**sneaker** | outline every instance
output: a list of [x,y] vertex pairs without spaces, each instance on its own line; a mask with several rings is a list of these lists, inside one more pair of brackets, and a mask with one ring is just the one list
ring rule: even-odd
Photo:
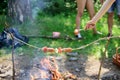
[[82,39],[82,37],[80,33],[78,33],[78,34],[74,36],[78,39]]
[[108,32],[107,37],[112,37],[113,35],[109,33]]

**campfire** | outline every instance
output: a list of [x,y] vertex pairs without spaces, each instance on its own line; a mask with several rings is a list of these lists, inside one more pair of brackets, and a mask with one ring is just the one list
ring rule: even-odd
[[39,69],[38,70],[36,73],[36,71],[32,74],[30,74],[30,76],[31,80],[65,80],[69,79],[76,80],[76,76],[68,72],[61,73],[59,72],[59,68],[56,61],[54,57],[50,58],[45,58],[47,57],[43,58],[40,60],[40,65],[37,64],[37,66],[32,66]]
[[[43,58],[42,60],[41,58],[40,65],[38,68],[41,69],[39,71],[40,75],[39,73],[40,77],[39,79],[45,80],[43,79],[48,80],[63,80],[61,75],[59,71],[58,72],[58,67],[56,62],[54,58],[49,59],[51,58]],[[31,80],[35,80],[37,79],[33,76],[35,75],[31,75]]]

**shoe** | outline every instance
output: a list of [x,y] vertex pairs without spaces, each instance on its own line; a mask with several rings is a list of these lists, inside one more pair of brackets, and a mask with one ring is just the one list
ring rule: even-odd
[[109,33],[108,32],[107,37],[112,37],[113,35]]
[[82,39],[82,37],[80,33],[78,33],[78,34],[74,36],[78,39]]

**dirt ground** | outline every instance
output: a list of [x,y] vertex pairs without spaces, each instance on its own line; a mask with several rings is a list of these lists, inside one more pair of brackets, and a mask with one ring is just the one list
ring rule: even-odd
[[[81,54],[80,55],[76,54],[78,55],[63,55],[55,57],[54,57],[57,63],[58,67],[60,73],[65,76],[68,77],[68,75],[71,75],[75,77],[73,78],[67,78],[63,80],[98,80],[98,75],[100,64],[100,60],[95,58],[96,57],[90,56],[89,56]],[[37,76],[39,75],[38,68],[33,67],[36,66],[38,66],[40,63],[41,58],[44,58],[39,56],[37,56],[31,59],[31,58],[25,55],[20,55],[15,58],[15,62],[16,72],[15,80],[32,80],[31,77],[31,75],[35,74]],[[102,65],[101,74],[100,76],[101,80],[120,80],[120,67],[119,67],[114,64],[113,65],[112,59],[105,58],[107,59],[104,60],[104,64]],[[2,59],[4,60],[0,62],[0,80],[12,80],[12,63],[10,58],[6,59]],[[47,57],[51,58],[54,56],[49,56]],[[37,79],[37,78],[34,80],[43,80],[41,79]],[[51,80],[49,79],[42,79],[45,80]]]

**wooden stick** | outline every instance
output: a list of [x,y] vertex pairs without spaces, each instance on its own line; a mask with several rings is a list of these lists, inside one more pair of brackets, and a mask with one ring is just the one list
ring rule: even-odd
[[12,69],[13,73],[12,80],[15,80],[15,71],[14,58],[14,38],[12,33],[9,33],[13,41],[12,44],[12,64],[13,68]]
[[[94,41],[90,43],[77,48],[71,49],[74,50],[78,50],[83,49],[91,45],[92,45],[97,42],[104,40],[108,40],[108,37],[103,37],[105,38],[99,38],[99,39]],[[113,37],[109,37],[109,39],[118,38],[120,38],[120,36],[111,36]]]
[[73,38],[68,35],[64,36],[56,37],[43,35],[37,36],[26,35],[27,37],[32,38],[40,38],[53,39],[58,39],[71,40],[78,40],[75,38]]
[[99,69],[98,76],[98,80],[100,80],[101,70],[102,70],[102,66],[104,62],[104,60],[106,57],[105,58],[106,54],[106,53],[110,39],[109,38],[105,46],[105,50],[103,54],[103,55]]

